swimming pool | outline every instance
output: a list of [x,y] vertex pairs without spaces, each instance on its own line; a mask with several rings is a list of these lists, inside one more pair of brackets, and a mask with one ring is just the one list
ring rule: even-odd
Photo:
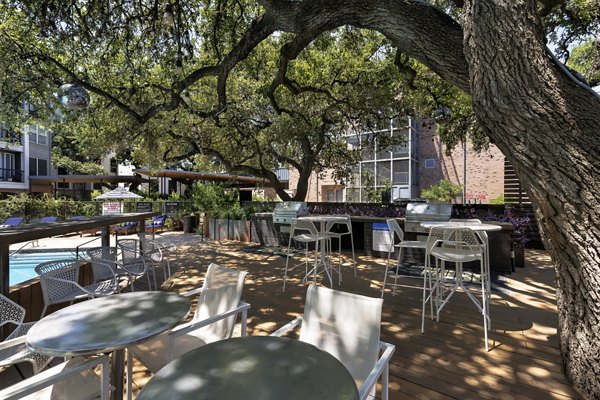
[[64,259],[75,258],[75,252],[71,251],[57,251],[53,252],[21,252],[14,255],[9,258],[9,278],[9,285],[14,285],[28,280],[38,276],[34,270],[37,265],[43,262]]

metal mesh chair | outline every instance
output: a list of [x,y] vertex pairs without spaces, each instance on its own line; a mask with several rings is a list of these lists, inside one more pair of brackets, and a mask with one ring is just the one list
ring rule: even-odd
[[[491,285],[489,277],[490,273],[490,267],[489,244],[489,240],[487,232],[483,231],[476,231],[477,236],[481,242],[482,247],[484,251],[484,264],[485,270],[481,273],[486,276],[486,281],[488,285],[486,293],[487,292],[488,297],[487,300],[489,304],[491,293]],[[473,224],[480,224],[483,222],[478,219],[450,219],[450,222],[460,224],[470,225]]]
[[[387,223],[390,234],[390,246],[388,254],[384,279],[381,296],[383,299],[386,285],[391,285],[393,288],[392,294],[395,295],[397,287],[404,287],[421,289],[421,286],[418,286],[402,284],[397,283],[398,278],[409,278],[426,279],[428,275],[425,270],[424,272],[418,276],[399,273],[402,261],[403,249],[409,248],[426,250],[426,242],[420,241],[405,241],[403,231],[395,219],[387,219]],[[390,264],[391,254],[397,249],[399,249],[399,255],[395,270],[392,269],[394,281],[393,283],[386,282],[390,272]]]
[[[127,279],[127,284],[129,284],[129,275],[126,271],[119,267],[119,263],[117,261],[118,252],[116,247],[107,247],[105,246],[86,249],[86,253],[90,260],[95,283],[104,280],[111,279],[113,274],[119,279],[123,278]],[[111,267],[112,273],[106,268],[106,264]],[[120,293],[120,284],[118,290]]]
[[99,262],[97,263],[99,268],[103,266],[103,273],[111,278],[90,285],[82,286],[79,283],[79,278],[80,262],[73,259],[66,259],[47,262],[37,265],[35,268],[36,273],[40,276],[41,287],[44,300],[44,307],[40,318],[44,316],[49,305],[72,301],[84,298],[91,298],[113,294],[118,291],[119,286],[117,278],[109,265]]
[[138,235],[143,254],[147,265],[150,264],[153,266],[152,270],[155,287],[157,288],[155,267],[162,267],[164,280],[165,281],[172,276],[170,259],[173,254],[176,254],[176,246],[166,246],[155,240],[149,238],[147,233],[138,233]]
[[303,317],[298,317],[272,334],[272,336],[280,336],[295,327],[301,324],[299,340],[312,344],[328,352],[337,358],[348,370],[354,379],[359,391],[359,398],[364,399],[374,397],[378,379],[381,378],[381,399],[387,400],[388,394],[389,363],[395,349],[393,345],[380,341],[382,305],[384,300],[310,285],[307,292]]
[[150,277],[147,272],[146,260],[143,255],[141,242],[136,239],[122,239],[117,241],[117,246],[120,251],[121,256],[120,265],[123,270],[130,276],[130,286],[133,293],[134,289],[134,281],[142,276],[146,274],[148,282],[148,288],[151,289]]
[[[349,215],[343,214],[345,215],[334,215],[340,218],[340,222],[332,221],[327,222],[326,227],[326,234],[330,239],[334,238],[338,240],[338,251],[340,268],[342,262],[341,251],[342,237],[346,235],[350,235],[350,239],[352,252],[352,263],[354,270],[354,274],[356,278],[357,274],[357,270],[354,247],[353,234],[352,228],[351,219]],[[332,228],[337,225],[343,225],[346,231],[338,232],[332,231]]]
[[[293,218],[291,223],[290,232],[290,236],[288,245],[285,270],[284,275],[283,292],[285,289],[288,272],[299,266],[304,265],[305,267],[305,275],[304,280],[308,278],[309,270],[308,266],[310,261],[309,254],[309,243],[315,243],[315,258],[313,262],[314,278],[316,282],[317,268],[316,270],[319,254],[320,243],[328,237],[324,234],[320,234],[312,221]],[[305,249],[304,261],[289,267],[290,258],[292,258],[291,250],[293,241],[295,242],[304,243]],[[332,281],[330,273],[325,267],[325,270],[329,277],[330,281]]]
[[28,362],[32,365],[33,373],[36,374],[46,367],[53,357],[41,354],[30,350],[23,341],[18,341],[14,339],[23,337],[35,322],[23,323],[26,312],[24,308],[14,302],[1,294],[0,295],[0,327],[11,325],[15,326],[14,330],[0,345],[0,367],[5,367],[23,362]]
[[[436,318],[439,322],[439,313],[459,288],[464,292],[475,305],[483,317],[484,327],[485,349],[488,350],[488,344],[487,335],[490,321],[489,310],[489,275],[486,270],[485,261],[485,250],[476,232],[467,228],[432,228],[430,234],[433,238],[428,240],[428,255],[436,259],[436,266],[440,261],[440,269],[435,282],[428,297],[423,296],[422,331],[424,331],[424,309],[426,301],[433,297],[436,310]],[[470,288],[466,287],[463,280],[463,262],[479,261],[480,267],[481,303],[473,294]],[[449,282],[446,275],[445,262],[451,262],[455,264],[455,272],[453,282]]]

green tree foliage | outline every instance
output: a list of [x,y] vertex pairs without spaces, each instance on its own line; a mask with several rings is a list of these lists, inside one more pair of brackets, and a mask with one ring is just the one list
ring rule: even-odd
[[[174,4],[174,25],[169,27],[163,19],[163,4],[117,0],[106,2],[32,0],[7,2],[0,5],[0,80],[3,87],[0,108],[2,118],[33,118],[18,111],[23,100],[31,100],[41,109],[34,117],[48,122],[58,106],[55,94],[61,83],[76,82],[90,90],[93,104],[84,113],[61,109],[61,118],[54,118],[53,130],[71,147],[59,146],[58,154],[91,163],[111,150],[125,154],[138,166],[154,168],[177,165],[182,160],[192,160],[200,170],[215,163],[228,172],[253,174],[269,180],[282,197],[288,196],[272,171],[280,166],[297,169],[300,176],[298,196],[303,198],[310,173],[333,168],[335,177],[343,182],[350,174],[349,166],[360,160],[360,153],[347,150],[343,134],[348,130],[376,130],[387,118],[408,114],[424,119],[444,105],[452,109],[452,119],[439,127],[439,134],[449,150],[468,137],[479,150],[489,143],[479,128],[468,96],[408,55],[396,51],[382,34],[347,26],[316,34],[283,33],[259,17],[264,10],[255,1],[179,2]],[[562,49],[594,32],[599,23],[593,0],[542,1],[541,10],[549,38]],[[593,46],[582,46],[572,65],[591,77],[598,69]],[[463,1],[430,1],[457,19],[461,18]],[[88,159],[74,158],[72,153],[85,154]],[[83,166],[68,165],[80,171]]]
[[455,184],[448,180],[442,180],[437,184],[426,188],[421,191],[421,198],[428,200],[440,202],[452,202],[457,196],[461,194],[463,189],[461,185]]
[[[223,9],[212,3],[203,6],[179,3],[175,28],[165,26],[160,8],[140,8],[129,2],[95,3],[33,1],[0,6],[4,42],[0,47],[2,53],[13,60],[15,56],[36,66],[11,77],[21,82],[28,76],[35,91],[22,90],[11,98],[14,104],[33,96],[56,111],[55,93],[60,83],[79,82],[92,92],[92,105],[84,113],[61,109],[62,117],[52,124],[59,144],[55,153],[58,164],[76,172],[95,169],[66,161],[65,156],[85,164],[104,155],[111,149],[118,153],[128,152],[135,165],[156,168],[175,165],[182,160],[191,160],[203,169],[214,160],[226,171],[248,173],[270,180],[283,196],[273,171],[281,165],[298,170],[301,178],[299,197],[310,173],[333,169],[335,177],[341,181],[348,179],[350,166],[358,162],[361,154],[347,149],[343,134],[350,130],[375,132],[391,118],[409,114],[425,118],[441,105],[453,107],[454,119],[441,132],[451,146],[465,137],[464,128],[471,129],[474,122],[467,97],[416,62],[396,53],[385,37],[376,32],[346,27],[327,32],[307,42],[293,34],[267,35],[229,72],[225,83],[215,78],[210,66],[222,62],[260,11],[253,2],[240,2]],[[411,79],[409,69],[418,71],[417,79]],[[381,137],[378,144],[383,147],[390,138]]]
[[600,37],[592,40],[588,40],[573,48],[569,59],[568,66],[582,74],[590,86],[596,86],[600,84]]

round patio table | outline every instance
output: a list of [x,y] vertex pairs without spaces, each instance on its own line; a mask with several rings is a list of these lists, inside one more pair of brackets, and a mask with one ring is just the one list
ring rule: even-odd
[[353,378],[343,364],[332,355],[310,344],[297,340],[268,336],[254,336],[252,337],[236,338],[215,342],[196,349],[176,359],[164,367],[147,383],[138,396],[138,400],[160,399],[179,400],[240,400],[244,399],[261,400],[300,400],[317,399],[340,400],[358,400],[358,391]]
[[26,340],[29,347],[40,353],[56,356],[65,357],[96,354],[114,351],[111,372],[111,383],[115,386],[114,395],[115,399],[121,399],[123,394],[124,347],[141,342],[169,330],[185,318],[191,307],[190,300],[177,294],[157,291],[141,291],[130,293],[119,294],[93,299],[75,304],[57,311],[41,319],[28,331]]

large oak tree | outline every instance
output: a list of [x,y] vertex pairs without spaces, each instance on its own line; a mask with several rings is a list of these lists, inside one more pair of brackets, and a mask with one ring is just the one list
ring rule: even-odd
[[[421,62],[448,82],[470,94],[474,111],[483,130],[511,162],[533,201],[545,244],[556,266],[560,345],[566,374],[576,388],[589,398],[600,398],[600,253],[600,127],[600,98],[551,55],[546,46],[544,26],[564,24],[566,34],[589,34],[598,23],[598,6],[594,1],[475,0],[455,1],[462,11],[451,7],[445,12],[429,3],[411,0],[308,0],[218,1],[205,3],[181,2],[175,17],[183,21],[175,27],[199,25],[196,36],[177,32],[177,43],[169,43],[169,38],[160,33],[163,5],[157,2],[68,2],[39,0],[18,4],[48,36],[42,39],[54,50],[46,52],[43,44],[33,49],[24,45],[22,62],[34,69],[79,81],[93,93],[121,110],[139,124],[151,123],[156,116],[179,109],[190,109],[188,90],[201,87],[205,96],[194,103],[194,115],[215,119],[217,128],[224,111],[231,107],[228,82],[237,67],[271,37],[284,34],[278,65],[258,65],[258,69],[273,68],[272,84],[262,89],[277,111],[277,93],[281,88],[302,93],[315,92],[317,88],[304,88],[288,78],[288,69],[303,51],[323,34],[344,25],[378,31],[400,52]],[[173,79],[172,73],[156,68],[157,62],[181,58],[185,68],[182,75]],[[115,38],[115,32],[123,32],[119,38],[130,46],[128,51],[115,53],[102,37]],[[136,45],[147,37],[155,38],[155,47],[137,53]],[[112,75],[113,88],[97,86],[98,74]],[[53,58],[59,38],[64,48],[63,56]],[[590,12],[575,15],[572,9],[587,4]],[[137,93],[152,89],[156,96],[139,98]],[[140,71],[135,79],[122,72],[128,68]],[[123,63],[109,65],[118,55]],[[218,35],[225,24],[229,35]],[[199,43],[206,51],[200,54],[195,51]],[[136,81],[146,71],[152,75]],[[170,55],[163,50],[172,47]]]

